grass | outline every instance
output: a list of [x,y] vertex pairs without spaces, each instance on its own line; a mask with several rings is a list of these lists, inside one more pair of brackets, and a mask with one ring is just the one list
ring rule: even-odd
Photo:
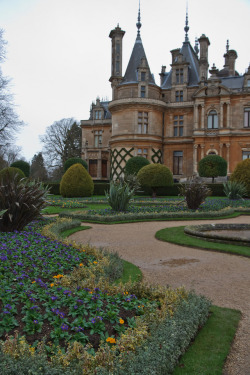
[[222,373],[225,360],[229,352],[241,315],[240,311],[214,306],[211,309],[212,313],[205,325],[196,337],[194,342],[187,351],[181,358],[178,365],[172,375],[221,375]]
[[87,229],[91,229],[91,227],[89,226],[77,226],[79,227],[72,228],[64,231],[60,233],[60,234],[62,238],[66,238],[71,235],[77,232],[82,231]]
[[123,274],[121,278],[116,281],[116,283],[121,283],[119,282],[126,283],[130,281],[130,280],[133,282],[142,280],[142,273],[140,269],[135,265],[127,261],[123,260],[123,265],[124,269],[123,270]]
[[204,240],[187,235],[184,232],[184,226],[176,227],[166,228],[156,232],[155,237],[159,240],[168,242],[184,246],[197,248],[211,251],[216,251],[250,257],[250,248],[246,246],[234,245],[224,244],[222,243],[208,242]]

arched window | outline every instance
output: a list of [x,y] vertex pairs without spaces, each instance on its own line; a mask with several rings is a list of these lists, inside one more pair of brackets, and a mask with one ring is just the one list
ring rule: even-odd
[[208,129],[217,129],[218,127],[218,116],[216,111],[215,110],[211,110],[208,115]]

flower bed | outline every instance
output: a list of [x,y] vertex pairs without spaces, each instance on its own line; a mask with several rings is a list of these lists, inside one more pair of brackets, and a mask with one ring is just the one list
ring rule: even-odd
[[[194,335],[201,323],[208,317],[209,301],[196,296],[197,300],[195,304],[191,303],[193,296],[182,289],[173,290],[169,288],[152,287],[139,282],[134,284],[116,285],[107,277],[106,271],[109,261],[109,256],[88,246],[84,247],[49,239],[30,226],[25,232],[1,233],[0,254],[1,261],[0,272],[1,285],[0,298],[0,356],[1,360],[0,369],[4,375],[9,356],[13,357],[11,366],[19,369],[18,374],[26,374],[29,367],[35,368],[35,363],[40,366],[33,370],[38,374],[45,374],[39,370],[46,367],[47,374],[71,373],[76,374],[92,374],[119,369],[122,362],[125,369],[130,361],[130,355],[137,352],[138,348],[144,344],[146,339],[154,336],[154,332],[163,324],[162,331],[172,343],[172,348],[169,354],[173,367],[179,356]],[[175,317],[184,309],[186,305],[193,311],[190,315],[195,323],[188,330],[184,325],[185,335],[181,327],[177,329],[175,335],[180,336],[185,344],[180,346],[180,340],[174,341],[172,332],[165,331],[164,324],[176,326]],[[201,301],[202,308],[197,312],[198,301]],[[15,364],[24,364],[25,372]],[[50,363],[46,360],[50,356]],[[68,367],[73,368],[68,372]]]

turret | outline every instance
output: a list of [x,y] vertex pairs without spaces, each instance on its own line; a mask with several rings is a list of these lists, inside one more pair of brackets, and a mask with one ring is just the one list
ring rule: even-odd
[[112,49],[111,74],[110,80],[113,91],[113,95],[112,96],[114,100],[116,86],[121,82],[122,78],[122,40],[125,33],[119,26],[119,24],[118,23],[117,27],[110,32],[109,37],[113,40],[111,41],[112,45]]
[[199,71],[199,75],[200,81],[207,80],[209,63],[208,62],[208,46],[210,45],[210,41],[209,40],[205,35],[206,34],[201,34],[203,35],[199,38],[200,48]]

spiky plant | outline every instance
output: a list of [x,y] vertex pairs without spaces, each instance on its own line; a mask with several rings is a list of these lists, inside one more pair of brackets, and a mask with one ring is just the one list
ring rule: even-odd
[[236,181],[227,181],[227,182],[223,184],[224,188],[224,192],[227,197],[232,200],[241,199],[243,199],[243,196],[247,196],[247,189],[244,183],[243,183]]
[[0,221],[0,231],[5,232],[12,232],[16,230],[20,231],[28,224],[35,219],[39,218],[41,215],[41,210],[48,205],[46,199],[48,191],[47,189],[42,189],[40,182],[30,182],[24,179],[20,179],[17,174],[6,173],[0,180],[0,210],[6,210],[3,215]]
[[109,205],[111,206],[114,211],[126,211],[128,207],[130,199],[133,197],[134,193],[134,189],[130,189],[130,188],[126,182],[122,181],[111,181],[110,185],[110,189],[109,192],[105,192]]
[[206,185],[197,177],[194,177],[189,179],[186,183],[180,186],[179,191],[180,195],[184,197],[186,202],[189,209],[193,209],[194,210],[198,209],[200,205],[204,202],[206,197],[210,194],[210,191]]

